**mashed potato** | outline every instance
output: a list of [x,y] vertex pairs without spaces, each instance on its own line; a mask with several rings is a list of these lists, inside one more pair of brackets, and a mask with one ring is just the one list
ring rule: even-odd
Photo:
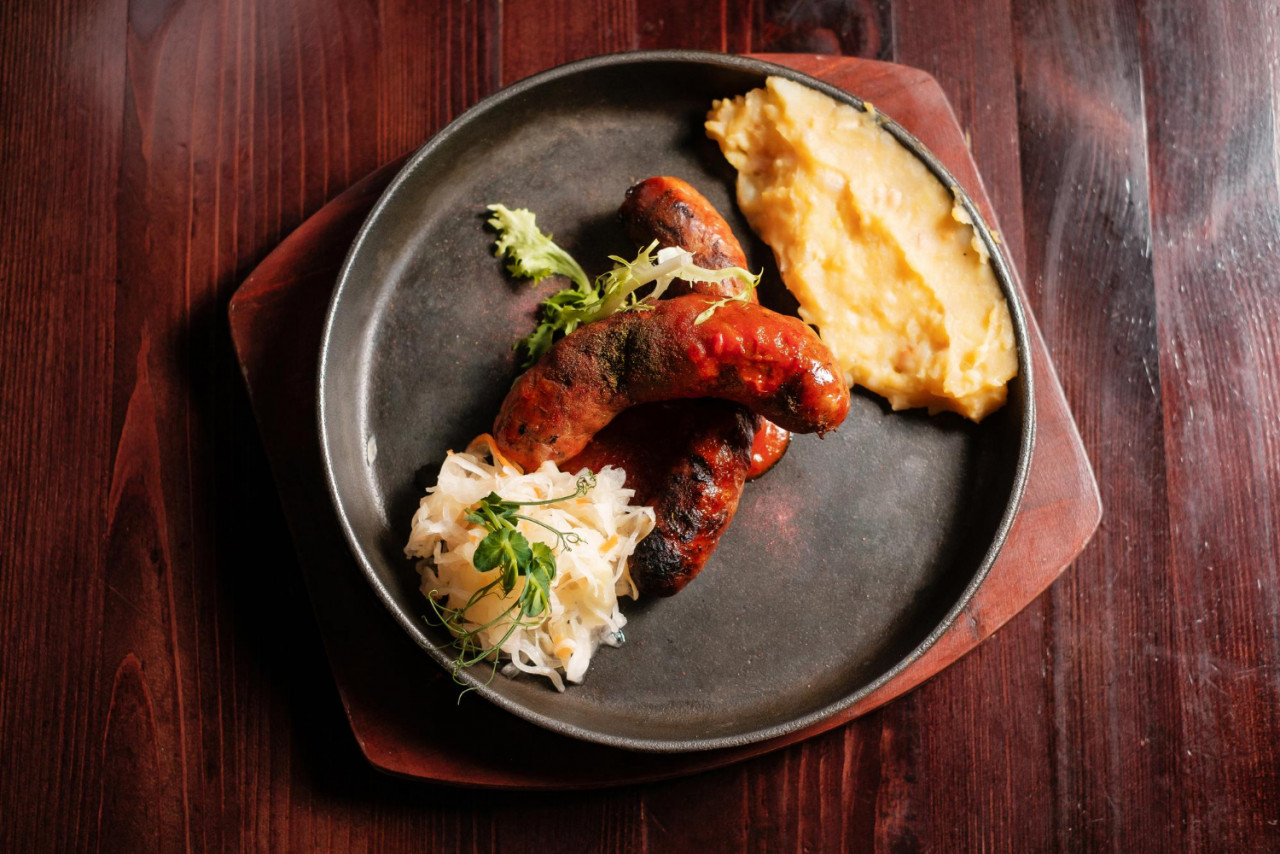
[[772,76],[764,88],[714,103],[705,128],[738,172],[737,201],[756,232],[773,248],[783,280],[799,301],[801,318],[816,326],[846,373],[846,380],[886,397],[894,409],[928,407],[930,411],[951,410],[978,421],[1005,403],[1007,382],[1018,372],[1011,318],[982,244],[952,193],[870,115],[794,82]]
[[[584,496],[553,504],[520,508],[521,513],[581,539],[576,545],[556,549],[556,536],[541,526],[522,520],[517,528],[531,543],[543,542],[555,550],[556,574],[551,586],[549,607],[533,624],[517,628],[500,647],[514,669],[546,676],[561,691],[565,681],[580,682],[599,643],[620,644],[626,619],[619,608],[619,595],[638,596],[626,563],[639,541],[654,528],[653,509],[628,503],[635,492],[624,487],[625,472],[608,466],[596,473],[596,485]],[[463,453],[450,453],[443,464],[436,486],[429,489],[414,516],[405,555],[418,558],[422,592],[448,609],[464,609],[478,590],[498,577],[499,570],[480,573],[471,561],[485,530],[465,520],[465,511],[493,492],[510,501],[538,501],[575,492],[576,474],[560,471],[551,461],[525,474],[492,449],[492,440],[485,435]],[[466,609],[467,623],[476,627],[498,620],[478,635],[483,647],[491,647],[505,636],[516,616],[501,616],[520,597],[524,578],[504,597],[499,587]]]

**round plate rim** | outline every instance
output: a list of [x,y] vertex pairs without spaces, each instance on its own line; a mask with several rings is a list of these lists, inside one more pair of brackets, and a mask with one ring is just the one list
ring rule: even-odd
[[[912,134],[877,108],[877,120],[951,190],[973,220],[974,228],[988,250],[994,273],[1009,306],[1017,349],[1023,419],[1019,440],[1019,451],[1008,501],[990,544],[972,578],[943,617],[917,646],[869,683],[818,710],[772,725],[725,736],[678,739],[636,738],[578,726],[533,710],[496,690],[466,670],[459,674],[462,681],[499,707],[544,728],[569,737],[627,750],[667,753],[725,749],[771,740],[805,729],[848,708],[895,678],[930,649],[961,615],[987,577],[1006,540],[1020,506],[1028,476],[1035,440],[1035,393],[1029,334],[1024,306],[1001,244],[995,240],[980,210],[948,169]],[[353,556],[380,601],[402,627],[440,666],[448,668],[451,658],[430,640],[415,618],[400,608],[373,566],[351,524],[339,490],[327,422],[326,384],[333,330],[345,294],[351,286],[351,271],[389,200],[432,153],[479,116],[532,89],[563,78],[623,64],[684,62],[711,68],[742,70],[791,79],[859,109],[865,109],[865,101],[838,87],[788,67],[757,58],[693,50],[650,50],[613,53],[571,62],[538,73],[492,93],[467,109],[432,137],[406,161],[367,216],[343,262],[325,317],[319,356],[316,398],[323,472],[332,503]]]

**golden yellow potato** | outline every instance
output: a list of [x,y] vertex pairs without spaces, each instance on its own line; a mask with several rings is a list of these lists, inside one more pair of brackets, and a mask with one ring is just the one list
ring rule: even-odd
[[737,171],[737,199],[753,228],[774,251],[783,280],[799,302],[801,318],[816,326],[846,373],[846,380],[886,397],[895,410],[928,406],[930,413],[948,409],[978,421],[1005,403],[1007,382],[1018,372],[1011,316],[983,247],[955,196],[924,165],[866,113],[784,78],[770,77],[765,88],[713,103],[705,128]]

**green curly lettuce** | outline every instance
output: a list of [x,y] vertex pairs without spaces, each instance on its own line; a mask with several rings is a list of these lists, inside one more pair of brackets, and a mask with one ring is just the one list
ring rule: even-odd
[[531,279],[535,285],[551,275],[562,275],[568,278],[583,291],[591,289],[588,277],[576,260],[566,251],[553,242],[551,234],[545,234],[537,227],[535,214],[526,209],[512,210],[501,204],[492,204],[487,208],[494,213],[487,223],[500,232],[495,248],[495,255],[500,258],[505,255],[508,260],[507,270],[515,277]]
[[[615,267],[590,282],[575,259],[536,228],[535,215],[524,209],[510,210],[499,204],[488,206],[495,214],[488,223],[499,231],[496,255],[509,258],[508,269],[514,276],[533,279],[534,283],[556,273],[570,278],[574,286],[557,292],[540,303],[538,324],[534,331],[515,345],[523,369],[530,367],[560,338],[575,331],[579,326],[602,319],[622,310],[643,310],[662,295],[674,280],[709,282],[739,279],[745,286],[737,295],[713,302],[694,322],[702,323],[720,306],[730,301],[747,300],[761,277],[737,266],[713,270],[694,265],[692,253],[679,247],[658,248],[655,240],[632,260],[610,255]],[[641,299],[638,291],[651,283],[654,287]]]

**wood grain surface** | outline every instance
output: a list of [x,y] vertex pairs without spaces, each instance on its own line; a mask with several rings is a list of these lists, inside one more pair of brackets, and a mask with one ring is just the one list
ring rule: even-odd
[[[317,0],[55,0],[6,3],[0,14],[0,844],[0,851],[351,850],[1276,850],[1280,843],[1280,279],[1274,272],[1280,236],[1280,20],[1275,3],[851,0],[686,4],[649,0],[334,3]],[[299,223],[360,176],[412,148],[487,91],[564,60],[635,46],[842,53],[914,64],[938,78],[961,117],[1093,461],[1108,515],[1089,549],[1052,589],[975,652],[916,691],[840,729],[766,757],[683,780],[581,794],[477,794],[386,779],[363,764],[342,716],[226,331],[226,302],[244,275]]]

